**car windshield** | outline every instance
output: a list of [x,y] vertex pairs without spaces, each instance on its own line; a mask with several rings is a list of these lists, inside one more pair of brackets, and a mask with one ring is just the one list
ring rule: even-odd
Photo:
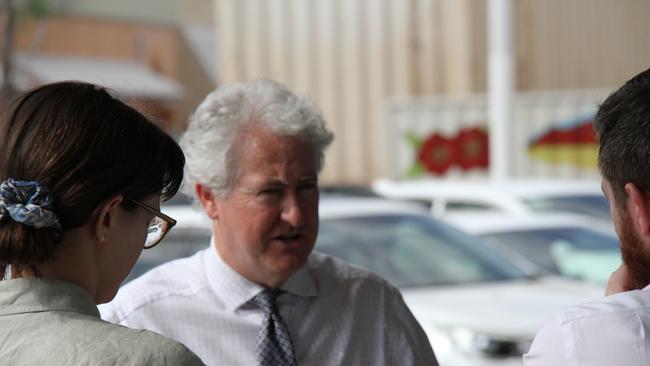
[[608,203],[604,195],[578,195],[576,196],[552,197],[529,199],[525,201],[533,210],[541,212],[572,212],[595,217],[604,220],[610,220],[610,212]]
[[600,284],[605,284],[609,276],[621,263],[618,241],[615,236],[609,235],[581,227],[567,227],[565,228],[553,228],[530,230],[524,230],[486,234],[480,236],[499,248],[513,250],[528,259],[541,268],[547,271],[569,277],[577,278]]
[[398,287],[431,286],[453,284],[465,284],[492,281],[503,281],[530,278],[530,276],[481,243],[477,243],[480,239],[471,237],[426,216],[414,215],[384,215],[321,220],[316,250],[320,252],[338,257],[348,262],[375,272]]

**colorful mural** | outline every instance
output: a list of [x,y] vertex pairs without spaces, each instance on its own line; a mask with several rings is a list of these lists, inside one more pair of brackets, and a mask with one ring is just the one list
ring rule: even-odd
[[[488,101],[486,95],[469,95],[457,97],[436,96],[393,101],[387,110],[386,126],[390,136],[400,136],[400,138],[388,139],[386,175],[396,179],[428,175],[436,177],[449,176],[453,178],[484,178],[490,165],[488,147],[490,127],[488,123]],[[502,143],[509,157],[507,168],[510,176],[522,177],[598,178],[597,161],[598,147],[592,125],[597,106],[611,92],[609,88],[599,89],[518,92],[514,97],[511,123],[507,140]]]
[[480,169],[486,169],[489,165],[488,133],[482,128],[475,127],[461,129],[455,136],[449,137],[438,133],[434,133],[422,138],[408,131],[406,137],[415,152],[415,161],[409,170],[408,176],[418,176],[426,174],[444,175],[450,168],[456,166],[463,170]]
[[[414,160],[407,174],[410,178],[429,174],[442,176],[446,174],[453,166],[465,171],[476,169],[487,169],[489,165],[489,137],[485,128],[479,127],[462,128],[454,137],[435,132],[423,137],[407,131],[406,138],[414,152]],[[528,152],[531,159],[554,165],[569,165],[583,169],[592,169],[597,167],[597,161],[598,147],[595,133],[592,126],[593,115],[591,114],[553,124],[528,140]]]
[[569,164],[581,168],[595,168],[597,165],[598,148],[596,136],[592,126],[593,120],[593,115],[591,114],[555,124],[529,139],[528,148],[529,153],[532,159],[553,164]]

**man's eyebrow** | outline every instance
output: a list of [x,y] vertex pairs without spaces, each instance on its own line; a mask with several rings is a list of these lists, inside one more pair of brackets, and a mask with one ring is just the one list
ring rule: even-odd
[[284,186],[287,184],[284,181],[276,178],[272,178],[261,183],[260,185],[263,186]]
[[[288,183],[284,180],[277,178],[270,178],[266,180],[259,183],[260,188],[261,187],[278,186],[283,186],[281,187],[287,186]],[[305,176],[305,177],[299,179],[297,183],[317,183],[318,181],[318,176],[314,174],[314,175]]]
[[300,179],[301,182],[317,182],[318,180],[318,176],[316,175],[309,175],[311,176],[307,176]]

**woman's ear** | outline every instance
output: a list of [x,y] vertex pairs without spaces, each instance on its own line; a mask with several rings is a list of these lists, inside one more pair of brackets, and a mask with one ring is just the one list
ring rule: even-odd
[[629,199],[626,204],[629,215],[636,230],[642,237],[648,237],[650,234],[650,198],[633,183],[627,183],[624,187]]
[[115,218],[117,214],[117,210],[124,199],[121,194],[107,200],[100,206],[98,214],[95,220],[94,227],[95,239],[97,243],[106,243],[108,240],[108,234],[115,224]]
[[211,189],[201,184],[196,184],[195,189],[198,198],[204,210],[210,219],[215,220],[219,218],[218,211],[217,203],[216,201],[217,197],[213,194]]

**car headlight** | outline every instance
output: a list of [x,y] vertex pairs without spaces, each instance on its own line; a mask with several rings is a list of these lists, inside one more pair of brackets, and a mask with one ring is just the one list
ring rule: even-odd
[[531,340],[519,340],[503,339],[495,336],[477,332],[464,328],[454,328],[449,331],[449,336],[452,341],[454,347],[463,352],[468,353],[480,354],[492,357],[519,357],[528,351],[531,344]]

